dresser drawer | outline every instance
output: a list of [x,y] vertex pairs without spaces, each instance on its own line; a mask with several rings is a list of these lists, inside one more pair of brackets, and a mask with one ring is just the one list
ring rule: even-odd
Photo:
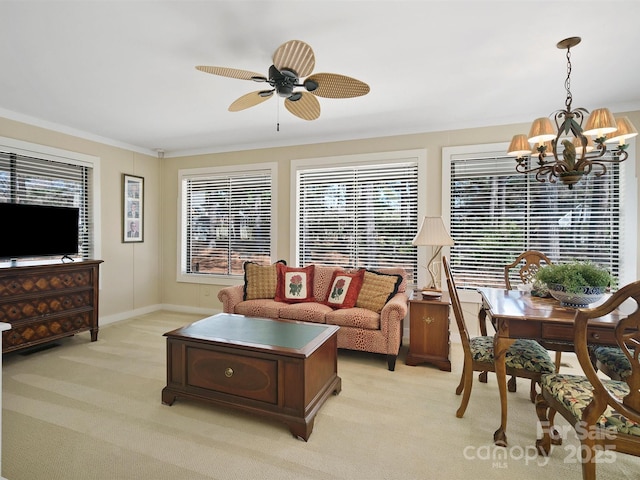
[[277,404],[277,377],[278,361],[273,360],[192,347],[188,347],[186,352],[187,378],[187,384],[192,387],[197,387],[238,396],[245,398],[273,404]]
[[79,288],[91,286],[93,282],[91,269],[84,268],[73,271],[57,272],[37,272],[15,276],[8,275],[0,276],[0,298],[18,295],[31,294],[42,292],[48,292],[73,288]]
[[9,303],[0,303],[0,322],[14,323],[24,319],[32,319],[65,311],[75,309],[86,307],[92,307],[93,292],[88,290],[74,293],[67,293],[61,292],[57,294],[38,297],[25,298]]
[[84,331],[90,329],[93,317],[93,312],[89,311],[71,315],[67,315],[56,317],[50,317],[36,321],[24,322],[12,325],[12,329],[2,332],[2,351],[6,352],[34,344],[41,343],[43,339],[53,339],[67,336],[77,332]]

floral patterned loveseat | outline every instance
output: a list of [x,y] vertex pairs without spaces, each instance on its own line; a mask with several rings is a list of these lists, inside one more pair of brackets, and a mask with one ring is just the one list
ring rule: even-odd
[[393,372],[402,339],[403,322],[408,310],[407,282],[406,271],[400,268],[381,268],[376,270],[352,269],[317,264],[304,267],[289,267],[281,261],[274,264],[264,266],[249,262],[244,263],[245,277],[244,284],[224,288],[218,292],[218,298],[222,303],[224,312],[256,317],[293,320],[338,325],[338,348],[385,354],[389,370]]

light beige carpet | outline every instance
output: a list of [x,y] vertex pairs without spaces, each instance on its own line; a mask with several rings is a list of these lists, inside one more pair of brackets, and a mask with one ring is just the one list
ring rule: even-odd
[[[453,373],[443,372],[431,366],[405,366],[406,346],[394,372],[387,371],[384,356],[355,352],[339,352],[339,374],[342,378],[342,393],[330,397],[317,416],[313,432],[306,443],[293,437],[284,424],[227,409],[179,399],[170,407],[161,404],[161,392],[166,380],[165,338],[161,334],[202,317],[161,311],[103,327],[98,342],[90,343],[88,333],[61,341],[58,347],[25,356],[17,354],[4,356],[2,474],[9,480],[103,480],[298,479],[510,479],[581,479],[577,450],[579,445],[573,434],[546,459],[535,455],[536,418],[533,406],[528,399],[528,382],[520,379],[517,392],[509,394],[509,449],[493,447],[492,435],[499,423],[499,400],[494,376],[485,385],[475,381],[470,403],[464,419],[454,417],[460,398],[454,394],[462,370],[460,345],[452,344]],[[598,466],[599,479],[637,479],[640,474],[640,459],[618,453],[613,462]]]

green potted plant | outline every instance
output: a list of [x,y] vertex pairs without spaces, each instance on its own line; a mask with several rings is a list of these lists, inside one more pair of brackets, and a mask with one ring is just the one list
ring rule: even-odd
[[606,268],[591,261],[576,261],[547,265],[540,269],[535,276],[535,281],[546,285],[551,295],[560,301],[562,305],[576,307],[585,307],[599,300],[604,294],[606,289],[615,286],[616,280]]

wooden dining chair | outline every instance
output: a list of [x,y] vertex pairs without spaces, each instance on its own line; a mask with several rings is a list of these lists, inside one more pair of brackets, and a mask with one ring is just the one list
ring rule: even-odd
[[506,288],[510,290],[512,289],[511,279],[515,276],[514,274],[516,270],[521,283],[524,284],[528,284],[533,283],[535,275],[539,269],[546,265],[549,265],[553,262],[543,253],[536,250],[529,250],[522,253],[511,263],[504,267],[504,277]]
[[[640,365],[639,361],[640,345],[640,280],[627,285],[616,292],[602,305],[588,309],[579,309],[576,313],[574,323],[574,341],[576,354],[585,375],[574,375],[555,373],[542,376],[541,382],[542,392],[536,400],[536,409],[542,428],[542,437],[536,444],[540,455],[550,454],[550,444],[554,435],[547,426],[548,416],[558,412],[574,427],[581,444],[582,480],[596,480],[596,458],[610,459],[611,452],[640,456]],[[623,315],[615,328],[615,338],[618,346],[628,360],[631,371],[623,380],[602,379],[597,373],[592,363],[587,342],[588,321],[607,315],[615,310],[629,298],[636,302],[633,313]]]
[[[552,264],[551,260],[542,252],[535,250],[529,250],[522,253],[511,263],[504,266],[504,278],[506,289],[512,290],[512,285],[511,280],[514,278],[519,278],[521,284],[528,284],[533,283],[536,274],[543,266]],[[555,351],[555,360],[556,372],[558,372],[561,364],[561,355],[563,350],[572,351],[572,345],[545,345],[550,349],[558,348]]]
[[[464,361],[461,379],[456,391],[456,395],[464,394],[456,414],[458,418],[463,417],[469,401],[473,382],[473,372],[495,372],[494,355],[494,336],[484,336],[470,337],[453,277],[447,259],[443,257],[443,264],[452,306],[462,343],[464,355]],[[518,339],[510,346],[505,355],[506,369],[508,375],[535,380],[531,384],[530,398],[533,403],[537,394],[535,385],[539,382],[542,374],[554,372],[554,365],[547,351],[540,344],[533,340],[523,339]]]

